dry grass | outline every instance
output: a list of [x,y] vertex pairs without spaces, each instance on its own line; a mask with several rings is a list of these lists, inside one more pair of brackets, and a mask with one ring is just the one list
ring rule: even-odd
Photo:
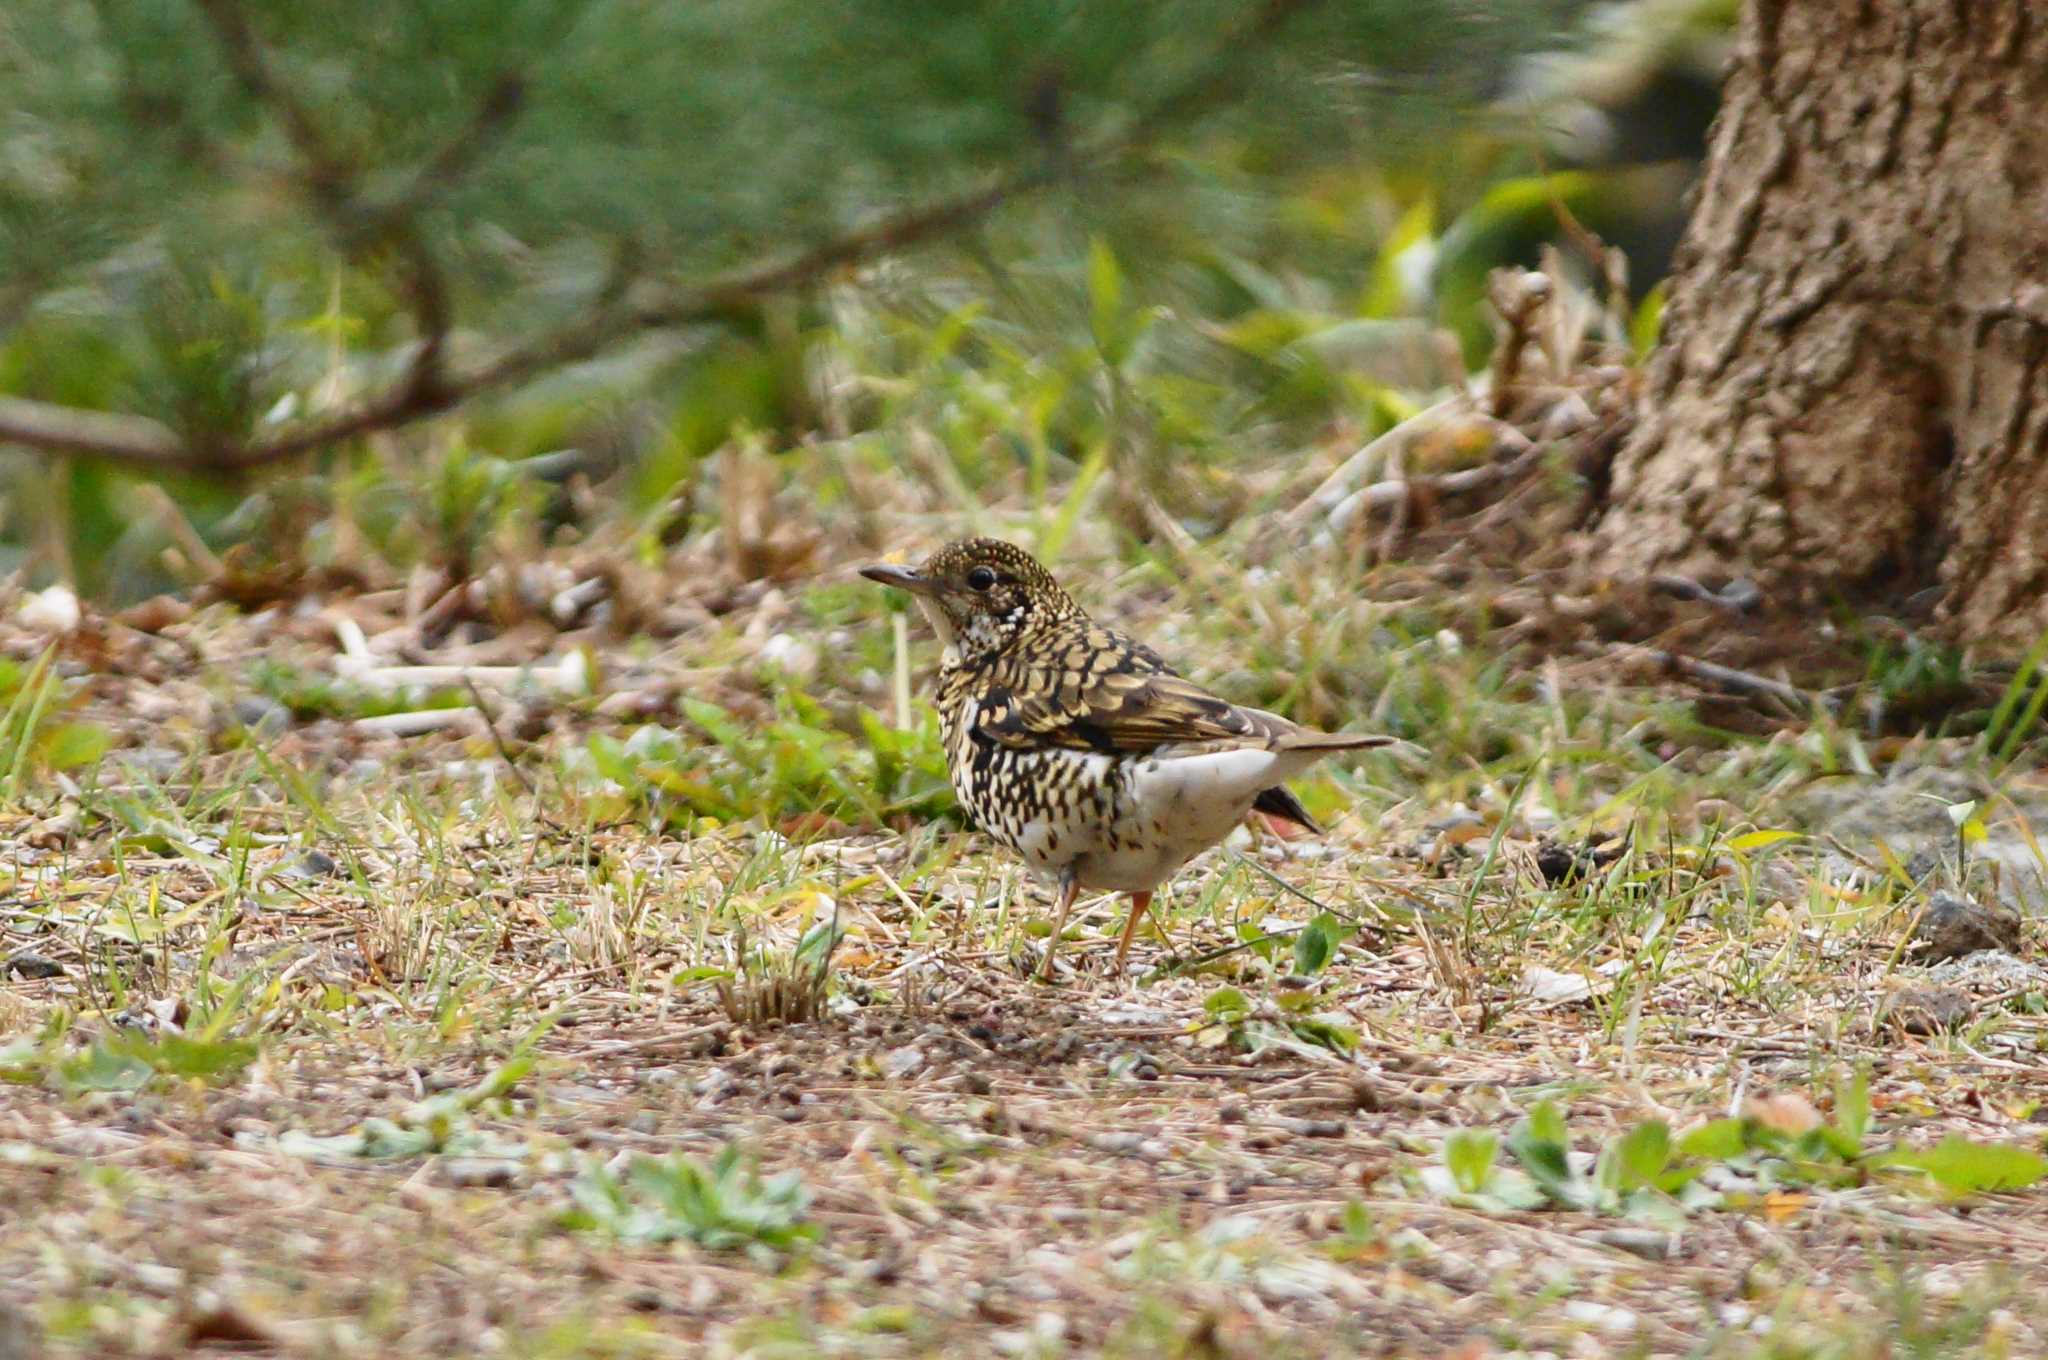
[[[929,735],[903,737],[892,788],[835,791],[816,765],[883,780],[856,714],[891,715],[894,656],[880,601],[827,570],[773,587],[740,581],[705,542],[641,591],[644,643],[518,624],[425,644],[396,593],[252,624],[217,608],[148,635],[117,627],[71,642],[62,720],[104,729],[116,748],[95,776],[42,774],[15,806],[4,946],[55,966],[0,981],[2,1299],[35,1319],[50,1354],[148,1355],[240,1346],[303,1356],[578,1355],[2034,1355],[2048,1346],[2048,1203],[2037,1190],[1946,1198],[1922,1177],[1832,1163],[1691,1213],[1520,1208],[1442,1189],[1446,1140],[1512,1129],[1551,1100],[1583,1153],[1655,1120],[1679,1132],[1738,1111],[1840,1120],[1839,1082],[1867,1069],[1875,1145],[2041,1144],[2048,973],[2009,956],[1921,966],[1900,950],[1928,885],[2041,898],[2028,849],[2041,781],[1962,742],[1906,744],[1841,799],[1828,772],[1871,757],[1852,729],[1802,725],[1754,742],[1703,729],[1681,694],[1592,663],[1509,665],[1459,611],[1381,602],[1334,573],[1274,572],[1218,594],[1229,567],[1125,572],[1087,542],[1068,554],[1088,598],[1241,698],[1393,728],[1433,749],[1420,765],[1376,756],[1304,789],[1327,838],[1230,846],[1173,885],[1169,941],[1141,937],[1133,976],[1108,974],[1115,909],[1084,902],[1056,985],[1034,982],[1049,898],[976,838],[930,820]],[[491,712],[392,736],[391,703],[330,678],[430,660],[477,667],[557,660],[582,643],[599,662],[587,697],[492,673]],[[808,1237],[771,1243],[762,1186],[652,1204],[730,1148],[803,1180]],[[1934,1034],[1906,1033],[1886,1004],[1907,983],[1966,993],[1966,1019]],[[1968,862],[1906,866],[1916,850],[1954,849],[1945,806],[1973,796],[1989,816]],[[720,748],[680,712],[685,700],[715,701],[744,734]],[[1341,945],[1311,976],[1297,976],[1296,934],[1315,921]],[[278,730],[251,697],[258,662],[299,714]],[[645,1219],[591,1217],[606,1166]],[[1538,851],[1598,844],[1553,885]],[[675,748],[631,743],[646,718],[675,728]]]

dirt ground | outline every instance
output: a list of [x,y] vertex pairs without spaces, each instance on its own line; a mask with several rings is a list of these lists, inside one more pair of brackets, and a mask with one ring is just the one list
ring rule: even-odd
[[[104,763],[14,784],[0,989],[0,1355],[361,1355],[1883,1356],[2048,1354],[2048,1200],[2035,1190],[1954,1195],[1865,1165],[1726,1195],[1718,1206],[1662,1215],[1507,1205],[1443,1189],[1446,1142],[1466,1130],[1509,1134],[1545,1099],[1562,1110],[1579,1153],[1652,1120],[1677,1133],[1730,1114],[1794,1130],[1835,1117],[1844,1074],[1867,1068],[1873,1141],[1922,1148],[1946,1136],[2039,1149],[2048,1128],[2044,969],[2006,951],[1922,964],[1901,949],[1922,900],[1888,885],[1874,831],[1700,850],[1730,779],[1769,783],[1766,768],[1652,755],[1640,769],[1683,772],[1649,820],[1604,800],[1639,777],[1610,742],[1580,763],[1620,762],[1599,790],[1563,781],[1526,799],[1485,768],[1373,769],[1342,790],[1323,840],[1248,839],[1202,859],[1176,882],[1166,938],[1144,934],[1124,976],[1108,962],[1122,906],[1087,902],[1053,984],[1034,981],[1048,900],[1006,857],[946,821],[637,815],[569,778],[581,742],[673,711],[677,675],[723,673],[750,624],[741,610],[704,637],[594,650],[609,698],[554,703],[506,681],[479,715],[412,732],[380,712],[294,710],[249,679],[261,663],[329,675],[349,645],[317,609],[249,623],[219,608],[147,631],[114,624],[64,647],[63,721],[107,734]],[[576,1217],[577,1183],[641,1154],[709,1161],[725,1146],[804,1183],[804,1241],[723,1249],[602,1231]],[[815,1020],[766,1019],[749,948],[784,957],[831,920],[843,931]],[[514,632],[374,658],[376,666],[560,659],[576,639]],[[1542,852],[1635,826],[1632,849],[1553,882]],[[1291,933],[1327,912],[1349,932],[1327,964],[1302,973]],[[1960,1015],[1927,1024],[1910,989],[1946,989]],[[844,697],[885,709],[887,680],[868,676]],[[2024,841],[2023,797],[1996,834]],[[1928,743],[1915,759],[1957,769],[1953,751]],[[1530,698],[1532,731],[1566,719]],[[730,680],[729,708],[762,690]]]

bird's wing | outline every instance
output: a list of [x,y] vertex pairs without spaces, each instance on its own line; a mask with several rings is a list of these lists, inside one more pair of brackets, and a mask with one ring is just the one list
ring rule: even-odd
[[1296,729],[1286,719],[1233,705],[1173,672],[1149,649],[1107,629],[1092,627],[1069,646],[1012,667],[1006,675],[992,675],[977,697],[976,730],[989,740],[1025,750],[1053,746],[1118,754],[1141,754],[1165,746],[1200,743],[1264,747]]

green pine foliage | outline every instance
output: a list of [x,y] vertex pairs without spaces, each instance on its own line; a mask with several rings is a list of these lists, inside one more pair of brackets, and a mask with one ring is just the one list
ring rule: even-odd
[[[462,352],[481,356],[622,299],[621,322],[698,282],[787,257],[906,207],[1011,178],[1053,180],[1033,201],[1050,220],[1150,232],[1179,261],[1260,228],[1278,182],[1383,144],[1481,93],[1515,51],[1555,33],[1544,6],[1407,0],[1087,6],[1049,0],[658,3],[645,0],[402,0],[274,6],[231,0],[21,0],[0,21],[0,391],[45,401],[150,414],[193,440],[246,438],[264,414],[304,412],[342,340],[368,392],[428,325],[415,274],[431,268]],[[341,337],[319,322],[337,285],[357,326]],[[750,324],[744,297],[688,318]]]

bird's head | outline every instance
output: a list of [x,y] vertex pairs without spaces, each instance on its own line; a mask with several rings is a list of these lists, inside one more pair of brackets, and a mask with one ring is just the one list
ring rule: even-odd
[[1047,570],[1028,553],[1009,543],[985,537],[949,543],[916,567],[881,564],[860,569],[863,576],[910,593],[947,650],[949,665],[1006,649],[1034,631],[1082,613]]

